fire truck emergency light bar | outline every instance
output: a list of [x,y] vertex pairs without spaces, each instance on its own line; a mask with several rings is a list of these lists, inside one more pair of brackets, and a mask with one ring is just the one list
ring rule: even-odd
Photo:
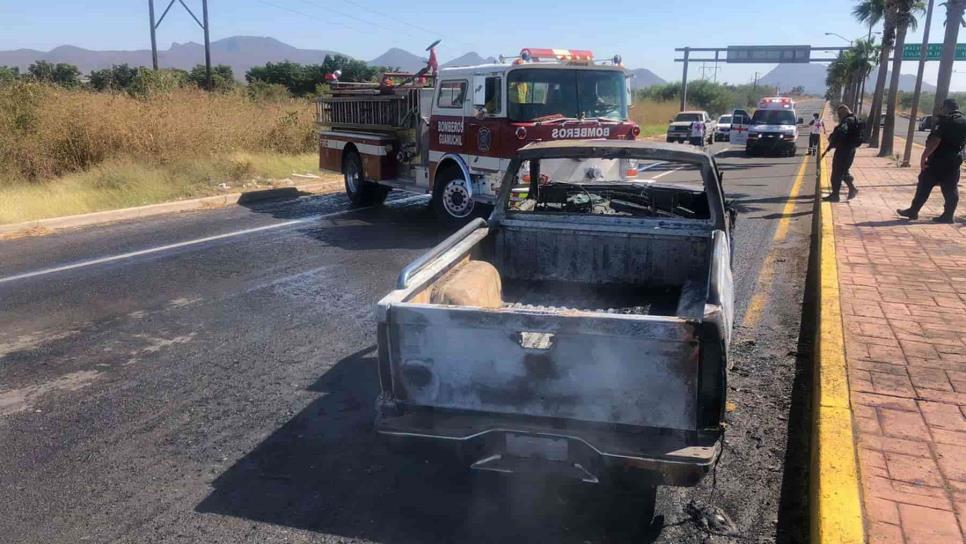
[[[507,57],[500,55],[499,60],[501,63],[514,58],[514,64],[519,64],[527,62],[556,61],[560,62],[583,63],[590,63],[594,61],[593,53],[589,50],[563,49],[548,48],[523,48],[518,56],[514,57]],[[621,55],[614,55],[612,58],[603,60],[603,62],[610,62],[616,65],[620,65],[622,61]]]

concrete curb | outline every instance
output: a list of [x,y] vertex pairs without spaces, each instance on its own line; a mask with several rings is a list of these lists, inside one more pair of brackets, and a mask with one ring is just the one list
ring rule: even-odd
[[214,209],[237,205],[242,205],[265,200],[289,199],[308,194],[325,194],[342,190],[342,180],[331,180],[267,189],[235,193],[128,208],[37,220],[0,226],[0,239],[4,239],[47,234],[61,230],[180,212]]
[[[853,432],[837,265],[834,228],[831,203],[821,201],[822,189],[829,186],[829,165],[827,160],[818,162],[818,173],[816,182],[814,230],[819,264],[817,319],[811,440],[810,485],[810,541],[814,543],[856,544],[865,542],[859,476]],[[820,152],[828,143],[823,139]]]

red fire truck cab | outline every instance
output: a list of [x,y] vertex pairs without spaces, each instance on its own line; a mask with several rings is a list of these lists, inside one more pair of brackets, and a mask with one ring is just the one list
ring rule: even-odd
[[630,87],[619,57],[597,62],[589,51],[546,49],[524,49],[518,57],[480,66],[445,68],[432,75],[386,73],[378,84],[334,83],[329,93],[319,99],[317,109],[320,131],[320,168],[343,172],[348,196],[355,205],[381,204],[390,188],[432,194],[432,206],[445,223],[462,223],[472,217],[476,203],[492,204],[511,158],[519,148],[531,142],[566,139],[635,139],[640,128],[628,119]]

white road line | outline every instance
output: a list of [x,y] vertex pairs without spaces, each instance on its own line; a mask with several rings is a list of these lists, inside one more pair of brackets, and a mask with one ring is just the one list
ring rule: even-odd
[[[30,278],[107,263],[158,253],[180,248],[198,245],[213,241],[242,236],[259,232],[278,229],[294,225],[314,222],[320,220],[370,208],[365,206],[364,208],[354,208],[292,220],[211,236],[169,244],[126,253],[108,256],[24,273],[0,278],[0,284]],[[403,204],[413,201],[426,199],[424,195],[391,200],[389,204]]]
[[638,164],[638,170],[640,171],[644,171],[655,167],[663,164],[667,164],[667,161],[658,161],[653,163],[646,166],[642,167]]
[[676,172],[685,168],[691,167],[691,165],[684,165],[662,173],[657,175],[652,178],[650,178],[654,180],[659,179],[669,174]]

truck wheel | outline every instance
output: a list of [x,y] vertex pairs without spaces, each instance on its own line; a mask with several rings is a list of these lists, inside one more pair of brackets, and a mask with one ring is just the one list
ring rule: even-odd
[[385,199],[390,189],[364,180],[361,159],[357,152],[349,152],[346,156],[343,163],[343,170],[346,194],[354,206],[371,206],[381,204]]
[[456,226],[465,224],[472,218],[476,202],[472,199],[468,180],[463,179],[463,175],[459,168],[450,167],[438,174],[434,184],[432,203],[433,208],[439,220],[448,225]]

